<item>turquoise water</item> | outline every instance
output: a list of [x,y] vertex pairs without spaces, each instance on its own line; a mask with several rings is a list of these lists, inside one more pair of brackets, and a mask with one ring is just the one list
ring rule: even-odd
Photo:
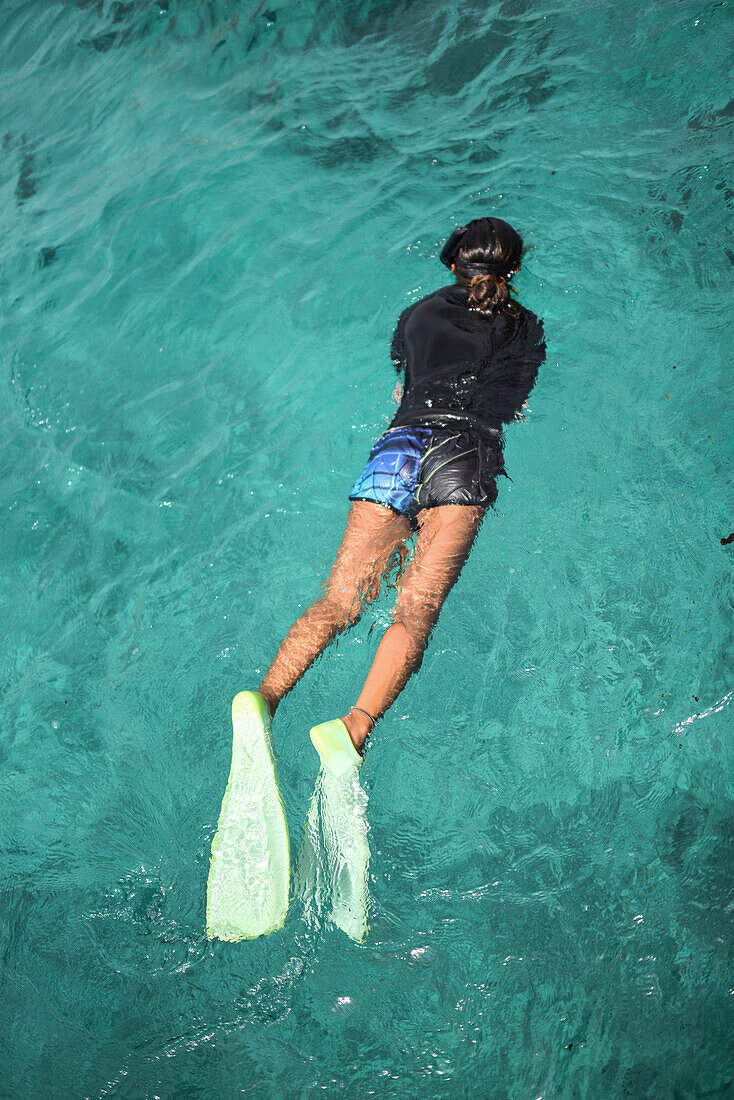
[[[720,1098],[734,1090],[732,611],[733,498],[730,365],[731,205],[728,3],[449,2],[141,2],[7,0],[0,28],[3,102],[0,553],[5,637],[2,649],[2,1017],[0,1089],[4,1097],[275,1097]],[[230,762],[230,697],[257,683],[294,615],[316,596],[341,534],[350,486],[390,413],[389,335],[402,307],[445,282],[436,252],[455,222],[494,211],[518,224],[532,247],[518,282],[521,300],[545,318],[550,349],[525,422],[508,431],[506,482],[436,630],[422,669],[378,728],[363,772],[371,830],[372,934],[360,947],[328,923],[306,923],[295,899],[283,931],[248,945],[208,943],[203,932],[208,855]],[[384,597],[283,702],[274,731],[295,852],[318,769],[306,730],[353,702],[391,604]]]

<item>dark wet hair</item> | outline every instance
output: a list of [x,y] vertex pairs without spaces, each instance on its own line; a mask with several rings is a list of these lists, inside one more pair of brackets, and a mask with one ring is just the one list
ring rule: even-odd
[[468,286],[469,296],[469,307],[485,314],[490,315],[502,310],[512,312],[516,307],[511,298],[508,280],[519,265],[523,249],[522,237],[509,224],[500,218],[490,217],[475,219],[455,229],[444,246],[440,259],[449,268],[453,262],[459,280]]

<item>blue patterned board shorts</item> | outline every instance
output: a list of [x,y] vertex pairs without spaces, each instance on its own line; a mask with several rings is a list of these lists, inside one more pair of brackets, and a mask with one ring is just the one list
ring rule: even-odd
[[466,430],[405,426],[400,426],[387,430],[372,448],[365,468],[352,489],[349,499],[371,501],[388,507],[411,520],[411,525],[415,527],[415,518],[420,510],[448,504],[471,505],[486,507],[494,504],[498,494],[495,477],[506,474],[500,445]]

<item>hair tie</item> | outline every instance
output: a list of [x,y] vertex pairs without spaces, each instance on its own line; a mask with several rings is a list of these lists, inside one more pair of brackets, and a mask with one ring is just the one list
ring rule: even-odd
[[494,275],[506,277],[513,269],[512,265],[508,265],[507,260],[494,262],[478,263],[472,263],[458,259],[456,261],[456,269],[462,274],[466,275],[471,278],[478,277],[483,277],[489,275]]

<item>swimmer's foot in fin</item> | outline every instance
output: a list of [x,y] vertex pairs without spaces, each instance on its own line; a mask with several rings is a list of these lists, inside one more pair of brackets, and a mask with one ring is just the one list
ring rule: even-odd
[[367,937],[369,906],[368,871],[370,855],[368,836],[367,804],[368,798],[359,781],[359,771],[363,758],[356,749],[343,722],[337,719],[315,726],[310,732],[311,739],[321,759],[322,769],[317,785],[317,792],[320,784],[321,823],[326,852],[332,899],[330,919],[354,941],[361,942]]
[[252,939],[282,927],[288,910],[290,859],[287,825],[277,779],[276,758],[272,743],[270,711],[264,698],[259,692],[239,692],[232,703],[233,747],[231,770],[213,843],[207,893],[207,937],[230,941]]
[[354,746],[346,726],[340,718],[319,724],[310,730],[310,738],[320,757],[324,768],[336,775],[348,774],[352,769],[360,767],[364,759]]

